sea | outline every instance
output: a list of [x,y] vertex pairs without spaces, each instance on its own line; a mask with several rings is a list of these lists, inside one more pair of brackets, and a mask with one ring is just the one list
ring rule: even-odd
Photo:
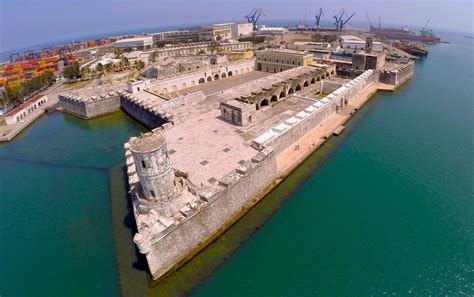
[[146,263],[133,244],[134,223],[130,208],[125,177],[123,143],[130,137],[147,130],[121,111],[88,121],[60,112],[47,113],[9,143],[0,144],[0,296],[265,296],[474,296],[474,40],[463,38],[464,33],[450,33],[444,36],[450,43],[429,46],[429,56],[415,64],[415,77],[396,91],[378,93],[351,119],[342,135],[331,139],[308,159],[247,215],[196,257],[176,272],[157,282],[152,281],[146,273]]

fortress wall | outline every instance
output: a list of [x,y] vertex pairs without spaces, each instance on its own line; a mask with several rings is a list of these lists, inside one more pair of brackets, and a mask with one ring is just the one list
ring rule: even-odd
[[204,69],[190,73],[188,73],[165,79],[154,82],[148,87],[158,93],[165,94],[177,92],[200,84],[200,80],[206,83],[209,81],[214,81],[214,75],[218,75],[220,79],[225,72],[226,76],[231,71],[233,76],[253,71],[254,69],[255,59],[250,60],[240,61],[221,65],[213,65]]
[[120,96],[116,94],[105,98],[94,99],[90,99],[84,100],[83,98],[71,95],[58,95],[61,106],[68,112],[80,116],[80,117],[88,119],[116,111],[120,109]]
[[414,73],[414,64],[415,63],[411,62],[395,70],[385,71],[381,71],[379,81],[383,83],[393,85],[397,87],[405,82],[412,77],[413,77]]
[[72,97],[70,98],[63,95],[58,96],[61,107],[62,107],[68,112],[79,116],[85,118],[87,118],[87,113],[85,103],[84,101],[77,99],[77,97]]
[[241,214],[245,206],[250,204],[257,197],[278,177],[276,161],[274,153],[270,150],[258,163],[252,162],[253,168],[237,181],[229,186],[223,191],[216,194],[209,199],[209,203],[155,242],[147,255],[147,260],[152,274],[155,279],[159,277],[179,265],[190,256],[198,249],[208,243],[211,238],[225,229]]
[[344,106],[348,105],[352,98],[364,90],[367,85],[374,82],[378,79],[378,74],[369,69],[357,78],[339,88],[326,97],[297,114],[276,126],[271,128],[259,137],[253,140],[252,146],[259,150],[265,147],[272,147],[276,155],[280,153],[295,143],[300,138],[323,122],[327,118]]
[[97,116],[102,115],[116,111],[120,109],[120,97],[117,93],[117,95],[111,96],[107,98],[96,100],[89,101],[85,103],[87,117],[92,118]]
[[145,126],[151,129],[157,128],[167,122],[167,121],[158,114],[156,114],[150,111],[127,99],[122,95],[120,99],[122,110],[128,114],[136,120]]
[[333,92],[342,86],[342,84],[334,82],[327,80],[322,80],[322,85],[321,90],[323,94],[329,94]]
[[206,97],[202,91],[201,91],[183,96],[180,97],[169,101],[164,102],[160,104],[160,108],[164,111],[169,112],[180,106],[199,103],[200,102],[206,99]]

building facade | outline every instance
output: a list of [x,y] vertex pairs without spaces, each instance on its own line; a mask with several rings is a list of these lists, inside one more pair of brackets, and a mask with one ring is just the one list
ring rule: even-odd
[[137,48],[142,49],[149,48],[153,46],[153,37],[151,36],[143,36],[145,37],[130,38],[126,39],[122,39],[115,42],[114,47],[117,48]]
[[304,51],[300,51],[280,49],[281,50],[270,50],[260,51],[256,52],[256,59],[255,70],[260,71],[274,73],[281,72],[293,68],[301,66],[309,66],[313,61],[313,55],[308,52]]

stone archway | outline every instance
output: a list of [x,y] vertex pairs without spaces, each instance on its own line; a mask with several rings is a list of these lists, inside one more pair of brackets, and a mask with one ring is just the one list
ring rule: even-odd
[[304,81],[303,87],[308,87],[309,85],[308,81]]
[[260,106],[257,102],[256,104],[256,110],[259,110],[260,108]]
[[282,91],[279,96],[280,99],[286,97],[286,95],[284,91]]
[[208,78],[207,76],[207,81],[210,82],[212,81],[212,77],[210,75]]
[[198,82],[200,84],[201,84],[205,83],[205,79],[204,78],[200,78]]
[[302,88],[301,85],[298,84],[295,89],[295,91],[301,91]]
[[316,79],[316,81],[321,81],[321,77],[319,75]]
[[269,102],[268,99],[263,99],[260,103],[260,107],[262,108],[268,106],[269,106]]
[[294,92],[295,92],[293,88],[290,88],[288,91],[288,95],[294,94]]
[[270,100],[270,102],[277,102],[278,101],[278,97],[275,95],[273,95]]
[[257,71],[262,71],[262,64],[261,63],[257,63]]
[[221,78],[226,78],[227,77],[226,73],[222,73],[221,76]]
[[215,74],[214,76],[214,80],[218,80],[220,78],[219,74]]
[[230,76],[234,76],[233,75],[232,71],[229,71],[227,75],[230,77]]
[[335,74],[333,69],[331,72],[331,75],[334,75]]
[[311,81],[310,82],[311,84],[315,84],[316,81],[314,77],[313,77]]

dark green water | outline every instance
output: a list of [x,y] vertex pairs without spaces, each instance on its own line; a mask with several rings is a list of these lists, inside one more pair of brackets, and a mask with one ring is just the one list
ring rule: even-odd
[[159,282],[147,281],[142,259],[137,260],[131,239],[130,220],[121,165],[123,161],[123,142],[142,131],[142,127],[120,112],[88,122],[57,112],[38,121],[12,142],[0,146],[0,296],[119,296],[121,291],[125,296],[175,296],[188,292],[192,296],[369,296],[395,295],[402,296],[474,295],[474,129],[473,122],[474,48],[471,40],[452,37],[453,43],[432,46],[428,59],[416,64],[416,78],[395,93],[379,94],[357,114],[342,137],[332,139],[245,217],[219,239],[180,270]]
[[0,297],[18,296],[119,296],[109,198],[109,168],[123,162],[123,143],[131,136],[138,134],[143,128],[119,111],[111,115],[86,122],[66,114],[54,113],[46,116],[39,120],[11,143],[0,145]]
[[428,59],[417,64],[415,78],[396,93],[378,95],[370,110],[327,162],[309,177],[276,213],[227,261],[223,264],[200,286],[193,291],[191,296],[381,296],[386,295],[445,296],[474,295],[474,128],[473,124],[474,48],[471,40],[452,37],[452,44],[442,44],[431,47]]

